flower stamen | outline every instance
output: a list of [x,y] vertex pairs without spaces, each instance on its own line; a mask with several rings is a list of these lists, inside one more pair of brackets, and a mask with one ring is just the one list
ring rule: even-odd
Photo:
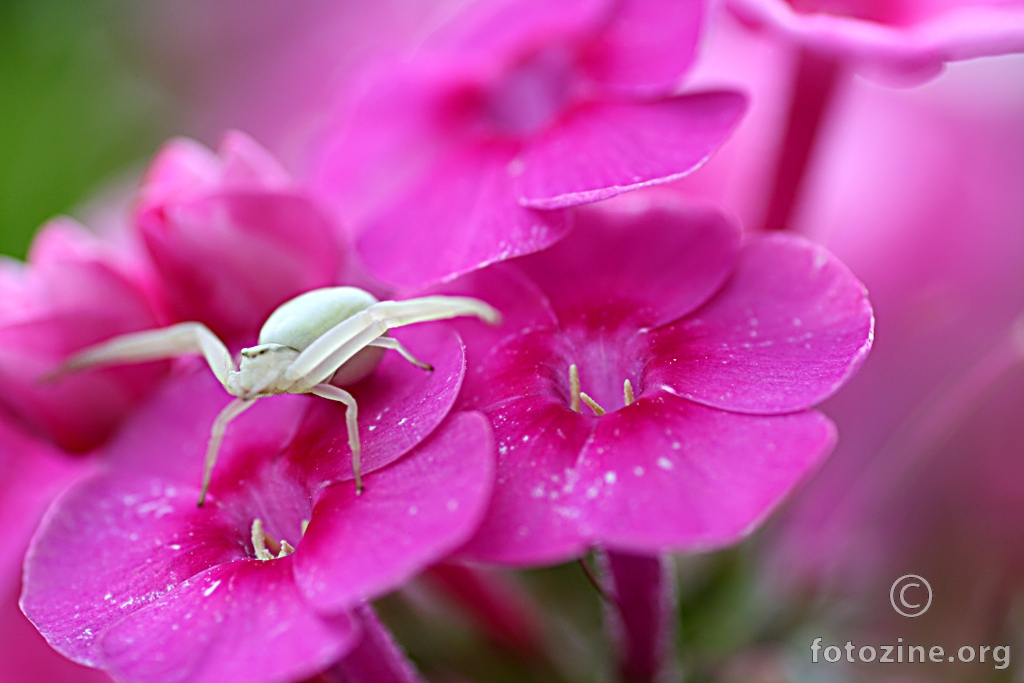
[[279,542],[264,531],[261,519],[257,518],[252,522],[251,533],[252,543],[256,559],[263,561],[282,558],[295,552],[295,548],[285,540]]
[[581,389],[578,370],[576,364],[571,364],[569,370],[570,392],[570,409],[575,412],[581,412]]
[[[581,405],[586,404],[596,416],[604,416],[607,411],[586,393],[581,391],[581,386],[577,364],[571,364],[569,368],[570,409],[575,412],[582,413]],[[626,379],[624,383],[624,405],[628,406],[636,400],[630,379]]]
[[606,414],[606,412],[600,405],[584,392],[580,392],[579,395],[582,400],[598,417]]

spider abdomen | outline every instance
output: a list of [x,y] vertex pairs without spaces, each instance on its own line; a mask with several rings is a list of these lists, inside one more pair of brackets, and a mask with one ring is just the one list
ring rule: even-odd
[[[284,303],[271,314],[261,329],[258,344],[282,344],[300,352],[336,325],[379,301],[365,290],[349,286],[339,286],[313,290],[300,295]],[[370,375],[379,364],[384,354],[384,348],[367,347],[361,350],[341,366],[328,382],[340,387],[355,383]]]
[[358,287],[340,286],[313,290],[300,295],[279,306],[268,318],[260,330],[258,344],[282,344],[301,352],[330,329],[344,320],[378,302],[374,296]]

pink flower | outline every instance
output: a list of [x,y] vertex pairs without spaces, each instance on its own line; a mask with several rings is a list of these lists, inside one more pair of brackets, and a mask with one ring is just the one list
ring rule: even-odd
[[4,645],[4,663],[0,671],[0,683],[36,683],[41,680],[75,683],[100,683],[111,680],[98,672],[94,672],[69,662],[49,648],[18,608],[17,601],[20,590],[22,559],[31,536],[46,507],[59,492],[77,478],[89,473],[94,463],[86,458],[68,456],[49,444],[28,435],[13,420],[0,416],[0,509],[0,524],[4,530],[4,547],[0,555],[0,640]]
[[[800,495],[781,522],[773,553],[786,581],[833,587],[846,594],[883,593],[900,574],[911,570],[927,578],[946,607],[927,621],[930,630],[945,617],[948,632],[988,634],[1005,617],[1004,608],[1024,579],[1020,572],[1024,538],[1018,516],[1024,504],[1024,461],[1021,457],[1021,316],[1024,306],[1021,272],[1024,268],[1024,153],[1024,104],[1018,84],[1024,83],[1024,60],[1016,57],[954,65],[927,89],[892,91],[861,82],[852,84],[822,144],[824,154],[795,227],[825,242],[855,268],[870,288],[882,333],[871,360],[852,383],[826,406],[845,436],[831,461]],[[902,619],[887,607],[882,614]]]
[[336,282],[342,262],[343,248],[330,219],[307,194],[293,184],[274,159],[253,141],[239,132],[227,134],[216,156],[191,140],[181,139],[168,143],[152,162],[140,188],[136,222],[156,272],[156,286],[171,321],[195,320],[204,323],[228,343],[251,338],[274,309],[300,293]]
[[892,78],[919,80],[937,76],[945,62],[1024,51],[1024,4],[1018,0],[727,0],[728,7],[746,22],[768,28],[807,48],[850,61],[861,70]]
[[[506,308],[512,333],[500,341],[467,333],[472,372],[464,389],[463,405],[481,410],[492,420],[499,449],[498,487],[482,527],[463,552],[470,558],[516,565],[549,563],[577,556],[592,545],[642,554],[721,547],[746,535],[833,447],[835,436],[831,421],[808,409],[838,389],[861,363],[871,344],[873,318],[861,284],[826,251],[793,236],[756,239],[741,245],[738,228],[715,211],[685,210],[665,203],[582,213],[577,231],[553,248],[515,262],[531,281],[504,280],[484,270],[462,288],[479,296],[519,300],[519,311]],[[582,390],[608,413],[599,417],[585,404],[574,410],[570,374],[576,365]]]
[[[434,373],[423,373],[396,356],[387,358],[373,376],[350,389],[360,403],[365,492],[358,497],[353,486],[342,406],[308,396],[277,397],[263,401],[232,425],[220,454],[206,506],[195,506],[208,426],[225,401],[224,392],[203,366],[176,375],[156,398],[142,407],[102,453],[105,469],[68,491],[48,513],[28,553],[22,607],[53,647],[74,661],[101,668],[123,681],[295,681],[332,666],[359,643],[359,624],[350,611],[394,588],[465,541],[479,522],[492,488],[493,442],[486,420],[476,412],[447,415],[458,393],[465,362],[457,335],[439,325],[403,331],[408,344],[436,364]],[[275,554],[289,542],[295,551],[267,561],[256,558],[260,540]],[[266,536],[253,525],[259,519]]]
[[497,261],[547,248],[567,233],[569,216],[558,209],[609,198],[622,192],[683,177],[704,162],[732,131],[746,106],[741,95],[726,92],[674,95],[691,61],[702,21],[703,3],[660,0],[579,0],[555,4],[533,0],[503,0],[478,4],[429,39],[410,62],[382,64],[362,82],[353,105],[328,132],[325,148],[316,159],[315,183],[360,225],[359,252],[375,275],[408,288],[447,279]]
[[86,451],[106,439],[128,412],[149,392],[166,370],[166,364],[96,370],[47,382],[43,378],[71,353],[113,336],[158,326],[157,316],[139,281],[143,266],[106,245],[72,220],[55,219],[42,228],[30,250],[27,265],[8,261],[0,262],[0,365],[0,404],[30,427],[44,433],[68,451]]

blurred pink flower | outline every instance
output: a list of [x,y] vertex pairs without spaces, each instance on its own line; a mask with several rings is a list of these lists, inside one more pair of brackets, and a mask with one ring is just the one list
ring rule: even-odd
[[106,244],[70,219],[58,218],[44,226],[33,242],[26,265],[7,260],[0,262],[0,380],[4,387],[0,400],[3,407],[32,428],[41,431],[67,450],[84,452],[106,439],[121,421],[153,387],[166,370],[167,364],[94,370],[50,381],[43,380],[70,353],[117,335],[158,326],[158,318],[141,282],[144,266]]
[[297,294],[337,282],[345,251],[340,232],[333,226],[328,213],[290,179],[273,158],[249,137],[237,132],[227,134],[216,155],[194,142],[183,138],[170,142],[159,152],[146,173],[140,189],[135,220],[156,272],[155,285],[170,321],[202,321],[229,344],[251,338],[274,309]]
[[937,75],[945,62],[1024,51],[1024,3],[1019,0],[727,0],[728,7],[746,22],[769,28],[801,46],[848,61],[860,70],[890,79],[921,80]]
[[702,22],[704,4],[696,0],[579,0],[555,5],[537,0],[502,0],[476,4],[425,42],[410,62],[380,62],[356,89],[354,104],[337,116],[315,161],[314,180],[359,226],[358,250],[374,274],[406,288],[451,278],[488,264],[548,247],[567,233],[569,216],[558,209],[604,199],[629,190],[674,180],[696,169],[727,138],[744,111],[744,97],[727,91],[675,96],[681,78],[691,63]]
[[845,434],[834,457],[781,521],[777,556],[786,577],[848,591],[883,590],[906,568],[929,578],[956,628],[991,628],[1011,601],[1004,592],[1021,584],[1024,546],[1018,514],[1024,503],[1024,467],[1020,447],[1021,365],[1024,355],[1019,321],[1024,308],[1024,204],[1020,190],[1024,181],[1024,57],[953,65],[941,79],[914,91],[892,91],[859,81],[849,88],[823,146],[795,227],[827,244],[848,262],[870,287],[881,333],[871,360],[845,391],[825,405]]
[[[397,586],[465,541],[475,529],[491,492],[494,444],[486,420],[476,412],[448,415],[461,383],[465,360],[456,334],[436,326],[406,331],[412,347],[435,363],[435,372],[424,374],[398,357],[386,358],[375,375],[351,389],[360,404],[365,492],[358,498],[352,483],[342,406],[305,396],[278,397],[262,402],[234,424],[224,443],[205,507],[195,505],[208,426],[224,402],[223,390],[202,366],[176,375],[161,394],[141,408],[102,453],[104,469],[71,489],[51,508],[33,542],[26,563],[23,609],[53,646],[74,661],[101,668],[123,681],[295,681],[331,666],[357,645],[359,628],[350,611]],[[271,560],[256,559],[254,522],[259,519],[273,553],[287,541],[296,551]]]
[[[483,271],[458,286],[486,300],[516,300],[519,310],[507,307],[510,334],[500,341],[466,330],[469,357],[475,368],[467,379],[461,405],[482,410],[491,418],[499,448],[498,487],[482,527],[463,552],[474,559],[517,565],[549,563],[577,556],[591,546],[644,554],[722,547],[750,532],[793,486],[830,451],[836,438],[830,421],[808,409],[838,389],[857,368],[870,348],[873,318],[862,287],[836,259],[801,239],[789,236],[753,240],[741,246],[738,228],[715,211],[681,209],[667,202],[639,209],[626,203],[625,209],[581,212],[579,229],[552,249],[514,262],[535,284]],[[585,405],[574,412],[569,366],[577,365],[582,390],[608,412],[598,417]],[[624,393],[624,380],[630,380],[636,401]]]
[[0,683],[37,683],[42,680],[72,683],[100,683],[111,680],[99,672],[89,670],[69,662],[49,647],[20,611],[17,604],[20,591],[22,560],[31,536],[46,507],[59,492],[77,478],[89,473],[94,465],[92,460],[80,457],[70,457],[49,444],[28,435],[12,420],[0,414],[0,525],[4,530],[4,545],[0,557],[0,640],[4,645],[4,663],[0,671]]

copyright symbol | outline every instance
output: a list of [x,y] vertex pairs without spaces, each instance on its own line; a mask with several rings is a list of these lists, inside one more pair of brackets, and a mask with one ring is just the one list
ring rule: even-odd
[[[900,577],[892,585],[890,592],[890,601],[896,612],[905,617],[911,618],[921,616],[931,607],[933,594],[931,587],[925,579],[917,575],[908,574]],[[926,600],[922,601],[926,594]]]

